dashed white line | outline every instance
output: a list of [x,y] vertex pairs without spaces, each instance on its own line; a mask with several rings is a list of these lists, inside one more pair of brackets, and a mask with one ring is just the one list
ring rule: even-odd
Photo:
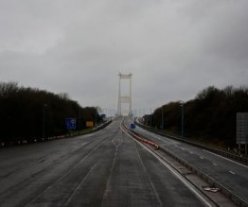
[[208,198],[203,195],[200,191],[189,182],[180,174],[175,170],[168,164],[163,160],[156,154],[147,147],[136,140],[130,135],[125,131],[124,131],[128,137],[130,137],[132,139],[141,146],[149,152],[155,157],[173,174],[186,186],[207,206],[210,207],[212,206]]
[[232,171],[227,171],[230,173],[234,175],[236,175],[236,173]]
[[142,167],[145,172],[147,176],[151,186],[153,190],[155,196],[160,205],[161,206],[162,206],[162,202],[158,193],[158,192],[155,187],[150,177],[144,164],[141,157],[139,152],[137,148],[137,145],[136,147],[136,151],[138,155],[138,157],[141,163]]
[[233,160],[220,155],[214,153],[210,151],[205,150],[201,150],[204,151],[217,157],[221,158],[225,160],[233,163],[242,167],[248,168],[248,166],[246,165]]
[[77,187],[73,190],[71,194],[67,200],[65,204],[65,206],[68,206],[74,196],[79,190],[82,185],[88,178],[90,174],[96,166],[96,164],[94,164],[90,169],[86,175],[80,182]]

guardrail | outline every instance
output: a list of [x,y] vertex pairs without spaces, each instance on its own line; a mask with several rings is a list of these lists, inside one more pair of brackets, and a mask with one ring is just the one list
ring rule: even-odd
[[[180,156],[180,158],[176,155],[170,152],[164,148],[160,146],[159,145],[159,150],[165,153],[177,161],[182,164],[193,172],[200,177],[206,181],[210,186],[215,187],[220,189],[224,195],[231,199],[235,204],[241,207],[248,207],[248,203],[241,198],[233,192],[222,185],[216,180],[192,165],[190,164],[182,158]],[[198,147],[203,147],[195,143],[192,143],[186,140],[181,139],[176,137],[171,136],[169,137],[177,140],[182,141],[189,144],[194,145]],[[141,124],[136,122],[140,127],[141,125]],[[203,148],[209,150],[209,148],[205,147]],[[143,127],[144,128],[146,129],[148,127]],[[216,152],[212,150],[209,151],[212,151],[216,153]],[[153,132],[155,131],[153,130],[152,130]],[[163,134],[162,134],[163,136],[165,135]],[[217,150],[218,152],[220,151],[218,150]]]
[[121,126],[123,127],[122,130],[124,130],[128,133],[134,138],[137,140],[149,145],[155,148],[155,149],[159,149],[159,145],[152,141],[139,135],[139,134],[135,132],[131,129],[130,129],[125,125],[123,121],[122,120]]
[[153,132],[162,136],[165,136],[172,139],[186,143],[194,146],[199,147],[203,149],[207,150],[230,159],[237,161],[243,164],[248,165],[248,159],[245,157],[235,154],[222,150],[215,148],[211,148],[213,147],[206,146],[202,144],[191,141],[186,138],[182,138],[175,136],[170,135],[165,133],[158,130],[145,125],[137,121],[135,121],[136,124],[141,127],[148,130],[149,131]]
[[20,140],[16,140],[11,143],[7,142],[7,143],[3,141],[0,141],[0,148],[2,147],[9,146],[25,144],[30,143],[35,143],[39,142],[50,141],[58,139],[70,138],[87,134],[95,132],[104,128],[108,126],[112,121],[113,120],[110,120],[106,122],[91,129],[87,131],[72,132],[64,135],[56,136],[41,138],[35,138],[27,140],[25,139]]
[[[174,159],[186,167],[190,170],[208,183],[211,187],[215,187],[220,189],[224,195],[231,199],[235,204],[241,207],[248,207],[248,203],[238,196],[233,192],[222,185],[216,180],[192,165],[188,163],[188,162],[174,154],[170,152],[164,148],[160,146],[158,146],[158,149]],[[148,138],[144,136],[139,134],[140,133],[135,132],[136,136],[142,137],[144,139],[148,140]],[[179,139],[178,137],[177,139]]]

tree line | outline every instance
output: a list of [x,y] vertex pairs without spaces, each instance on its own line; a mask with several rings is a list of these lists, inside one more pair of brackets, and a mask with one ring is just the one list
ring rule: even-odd
[[156,109],[152,114],[144,116],[144,122],[149,126],[166,130],[173,133],[179,134],[181,135],[183,129],[184,136],[197,138],[213,142],[218,142],[223,145],[230,147],[234,146],[236,142],[236,116],[237,112],[248,112],[248,88],[246,87],[236,88],[229,86],[223,89],[219,89],[213,86],[211,86],[199,92],[197,96],[193,99],[183,103],[179,101],[168,103]]
[[81,130],[86,128],[86,121],[101,122],[101,117],[95,107],[81,107],[75,100],[70,100],[67,94],[56,94],[47,91],[34,88],[25,87],[21,87],[16,83],[11,82],[7,83],[3,82],[0,85],[0,141],[5,142],[11,142],[19,140],[25,140],[30,141],[34,139],[40,139],[46,137],[59,136],[67,133],[65,121],[66,118],[76,118],[76,130]]

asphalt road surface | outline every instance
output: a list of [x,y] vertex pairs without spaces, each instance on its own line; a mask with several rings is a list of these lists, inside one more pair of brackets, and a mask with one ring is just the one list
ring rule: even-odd
[[0,149],[0,207],[23,206],[100,206],[133,206],[137,207],[156,206],[188,206],[192,207],[206,206],[196,194],[191,190],[159,161],[145,149],[119,130],[120,120],[116,120],[106,128],[93,134],[77,137],[29,145]]
[[188,144],[158,135],[147,131],[139,127],[136,127],[136,131],[142,134],[148,138],[154,141],[161,146],[167,150],[171,153],[195,167],[202,172],[207,175],[213,178],[235,195],[236,195],[248,204],[248,166],[239,163],[215,154],[211,152],[198,147],[193,146]]

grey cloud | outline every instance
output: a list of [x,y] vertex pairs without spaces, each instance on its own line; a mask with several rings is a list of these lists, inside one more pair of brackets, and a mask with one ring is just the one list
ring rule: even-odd
[[120,0],[89,1],[73,0],[37,1],[25,0],[21,2],[13,0],[9,1],[0,1],[0,80],[15,80],[24,85],[38,87],[56,92],[67,92],[73,98],[83,105],[99,105],[105,108],[115,108],[117,102],[118,72],[133,73],[134,97],[134,108],[151,108],[169,101],[193,98],[202,89],[210,85],[221,87],[232,84],[237,86],[246,84],[247,70],[248,63],[247,58],[247,13],[248,3],[243,0],[198,1],[194,0],[185,1],[177,0],[159,0],[155,1],[131,0],[124,1]]

